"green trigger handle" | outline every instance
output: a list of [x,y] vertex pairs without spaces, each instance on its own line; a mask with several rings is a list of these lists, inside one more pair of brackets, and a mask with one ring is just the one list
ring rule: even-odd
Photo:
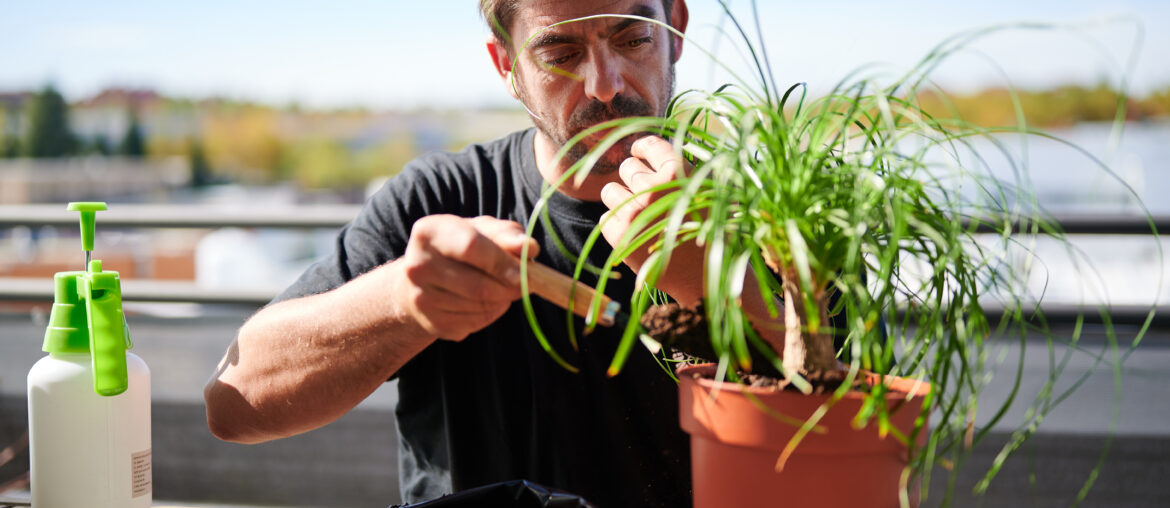
[[95,393],[105,396],[113,396],[124,392],[128,387],[128,377],[125,352],[127,347],[126,328],[123,313],[119,279],[117,272],[102,272],[100,260],[92,260],[88,272],[81,278],[80,291],[89,293],[81,295],[85,301],[88,320]]
[[106,204],[101,202],[73,202],[68,205],[67,210],[80,212],[80,220],[82,245],[87,254],[86,272],[77,274],[77,297],[84,300],[95,392],[104,396],[113,396],[125,392],[128,387],[128,375],[126,361],[126,351],[130,345],[122,307],[122,296],[118,272],[102,272],[101,260],[88,261],[88,253],[94,249],[95,212],[107,210]]

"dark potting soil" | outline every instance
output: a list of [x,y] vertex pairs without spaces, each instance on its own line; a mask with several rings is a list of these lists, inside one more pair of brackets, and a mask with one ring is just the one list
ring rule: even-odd
[[[643,315],[640,322],[650,336],[665,346],[673,349],[674,360],[690,363],[698,363],[709,361],[717,357],[710,342],[708,326],[702,306],[691,308],[672,303],[650,307]],[[751,349],[753,372],[738,370],[737,375],[747,385],[755,387],[770,387],[780,390],[797,390],[767,359],[761,352]],[[842,370],[801,373],[813,388],[813,394],[827,393],[839,388],[847,376],[847,372]],[[862,379],[854,378],[854,389],[865,389],[865,384]]]

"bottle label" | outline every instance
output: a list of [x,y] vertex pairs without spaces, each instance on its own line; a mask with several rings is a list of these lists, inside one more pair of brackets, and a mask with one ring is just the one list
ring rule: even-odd
[[131,467],[132,497],[135,498],[152,493],[152,449],[147,450],[131,454]]

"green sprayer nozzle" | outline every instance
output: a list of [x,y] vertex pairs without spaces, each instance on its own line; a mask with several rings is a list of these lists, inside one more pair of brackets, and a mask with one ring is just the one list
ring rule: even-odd
[[124,392],[129,387],[125,352],[131,346],[122,306],[122,296],[119,274],[115,271],[104,271],[100,260],[88,260],[88,252],[94,249],[95,212],[107,210],[107,204],[99,202],[75,202],[69,204],[67,210],[81,213],[82,244],[87,253],[85,271],[60,272],[55,275],[55,298],[46,333],[43,350],[50,353],[90,353],[92,364],[94,389],[98,395],[113,396]]
[[106,203],[102,202],[72,202],[67,205],[67,210],[80,212],[80,219],[81,235],[83,250],[88,251],[92,251],[94,247],[95,221],[95,213],[98,211],[104,211],[108,209]]

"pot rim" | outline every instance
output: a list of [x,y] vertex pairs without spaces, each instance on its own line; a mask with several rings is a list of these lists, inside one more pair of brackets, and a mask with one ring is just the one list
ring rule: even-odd
[[[759,395],[786,393],[807,397],[832,396],[834,391],[828,391],[818,395],[805,395],[793,390],[779,390],[774,387],[755,387],[727,381],[716,383],[713,376],[718,366],[714,363],[703,363],[699,364],[686,364],[676,369],[675,373],[680,379],[684,376],[690,377],[706,390],[744,392]],[[859,375],[869,387],[880,381],[885,383],[889,390],[885,398],[903,399],[927,396],[933,388],[931,384],[922,380],[890,375],[877,374],[867,370],[860,370]],[[867,397],[867,393],[856,390],[850,390],[844,394],[843,399],[861,399]]]

